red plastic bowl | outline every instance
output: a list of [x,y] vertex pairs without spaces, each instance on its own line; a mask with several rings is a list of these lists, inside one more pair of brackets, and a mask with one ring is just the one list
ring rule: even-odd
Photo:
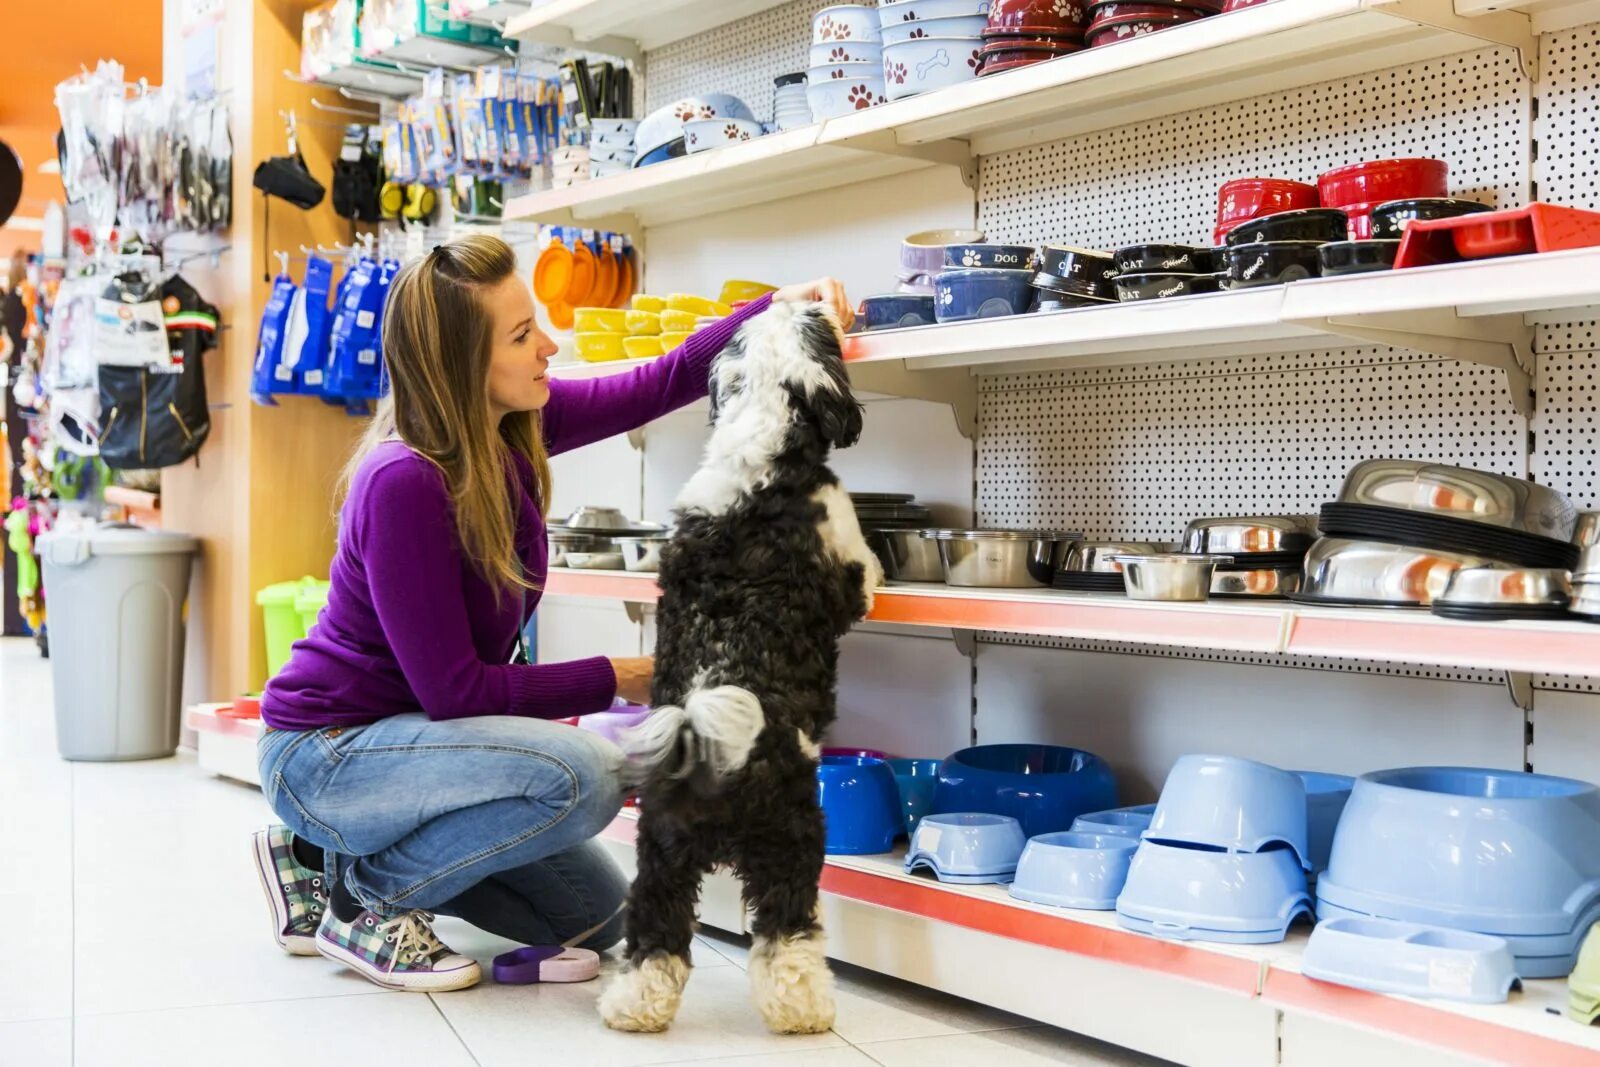
[[1465,259],[1487,258],[1532,253],[1537,250],[1531,217],[1524,216],[1479,221],[1453,229],[1451,233],[1457,253]]
[[987,23],[993,29],[1049,27],[1061,30],[1084,27],[1089,20],[1088,0],[992,0]]
[[1266,215],[1321,206],[1316,189],[1304,183],[1274,178],[1245,178],[1229,181],[1222,186],[1219,195],[1218,223],[1214,235],[1215,242],[1220,244],[1228,232],[1243,222]]
[[1360,204],[1374,204],[1396,199],[1448,196],[1448,166],[1443,160],[1420,158],[1369,161],[1338,168],[1322,174],[1318,180],[1318,190],[1323,206],[1338,207]]

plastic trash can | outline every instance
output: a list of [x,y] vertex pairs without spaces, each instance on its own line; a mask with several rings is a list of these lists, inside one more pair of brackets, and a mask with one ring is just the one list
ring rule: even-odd
[[186,534],[146,530],[124,524],[108,524],[71,531],[52,531],[38,539],[48,604],[58,752],[67,760],[127,760],[165,757],[174,754],[179,740],[186,601],[193,557],[200,543]]

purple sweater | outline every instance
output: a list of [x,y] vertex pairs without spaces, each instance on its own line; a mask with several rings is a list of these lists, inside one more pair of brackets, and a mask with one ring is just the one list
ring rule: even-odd
[[[422,711],[435,721],[493,714],[556,718],[602,711],[612,704],[617,682],[607,657],[529,666],[508,664],[523,622],[517,594],[499,595],[462,556],[456,536],[449,493],[440,470],[399,442],[380,444],[359,469],[343,507],[327,605],[306,639],[296,643],[288,664],[267,684],[261,712],[267,726],[290,729],[362,725],[396,714]],[[585,380],[553,380],[541,425],[552,456],[633,429],[707,395],[709,365],[743,321],[766,309],[771,297],[763,297],[731,317],[699,331],[673,353],[625,375]],[[516,494],[516,548],[530,578],[541,587],[547,572],[547,539],[530,465],[518,456],[507,487]],[[539,601],[539,592],[530,590],[524,602],[529,616]]]

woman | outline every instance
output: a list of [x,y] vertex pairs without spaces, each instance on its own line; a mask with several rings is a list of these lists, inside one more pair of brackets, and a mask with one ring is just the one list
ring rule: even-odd
[[627,375],[583,381],[550,381],[545,373],[556,345],[534,325],[534,304],[509,246],[493,236],[472,236],[440,246],[395,278],[385,312],[382,338],[392,389],[343,475],[344,503],[327,607],[264,694],[259,764],[266,797],[285,824],[255,834],[254,854],[280,946],[296,955],[323,954],[386,988],[434,992],[468,987],[479,980],[479,965],[441,945],[430,927],[433,912],[455,915],[491,932],[529,944],[578,940],[595,949],[617,942],[626,879],[592,839],[620,810],[619,749],[589,731],[545,720],[602,711],[617,697],[647,702],[653,665],[648,657],[541,664],[509,663],[545,578],[547,547],[544,519],[552,482],[547,457],[632,429],[706,395],[710,362],[745,319],[761,314],[770,301],[828,301],[847,325],[852,316],[839,283],[828,280],[781,289],[696,334],[673,354]]

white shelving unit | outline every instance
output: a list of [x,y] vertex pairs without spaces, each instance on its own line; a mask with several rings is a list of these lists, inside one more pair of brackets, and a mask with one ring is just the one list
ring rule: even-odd
[[507,36],[544,44],[573,45],[625,55],[670,44],[714,28],[779,6],[788,0],[678,0],[544,0],[507,20],[502,32]]
[[1455,0],[1458,14],[1471,17],[1507,12],[1525,13],[1530,16],[1534,31],[1541,34],[1560,30],[1600,20],[1600,3],[1595,0]]

